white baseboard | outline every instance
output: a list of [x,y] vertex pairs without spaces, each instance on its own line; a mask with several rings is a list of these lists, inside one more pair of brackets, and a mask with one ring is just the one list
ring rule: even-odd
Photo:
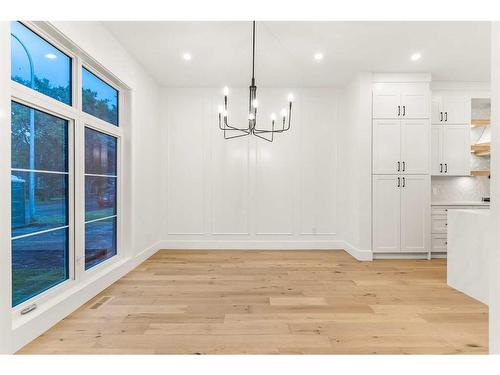
[[17,319],[13,320],[13,335],[12,352],[17,351],[53,326],[78,308],[122,277],[158,251],[161,247],[159,242],[154,245],[146,249],[132,258],[127,258],[119,261],[87,281],[65,291],[30,314],[29,318],[25,317],[21,320]]
[[373,259],[405,259],[428,259],[428,253],[426,252],[424,253],[374,253],[373,255]]
[[160,242],[161,249],[173,249],[206,250],[305,250],[309,249],[318,250],[344,250],[359,261],[372,261],[372,254],[371,250],[360,250],[345,241],[339,240],[311,240],[307,241],[303,240],[273,241],[255,241],[205,240],[196,241],[188,240],[165,240]]
[[307,249],[326,250],[343,250],[343,241],[327,240],[319,240],[315,241],[309,240],[249,240],[251,241],[225,240],[165,240],[160,242],[161,249],[198,250],[303,250]]
[[362,250],[355,247],[348,242],[346,241],[341,241],[343,242],[344,250],[347,252],[356,259],[360,261],[372,261],[373,259],[373,252],[370,250]]

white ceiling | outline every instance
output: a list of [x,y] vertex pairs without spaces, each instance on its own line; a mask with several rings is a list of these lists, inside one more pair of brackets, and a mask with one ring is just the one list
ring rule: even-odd
[[[311,87],[344,86],[358,71],[387,72],[431,72],[434,80],[445,81],[489,81],[490,59],[490,22],[273,22],[257,22],[256,80],[259,87]],[[181,87],[196,87],[249,86],[251,62],[251,22],[128,22],[104,22],[104,24],[136,59],[164,86]],[[312,58],[315,52],[323,52],[324,60],[318,63]],[[413,52],[421,52],[422,58],[414,63],[410,58]],[[192,53],[192,60],[187,62],[181,58],[184,52]]]

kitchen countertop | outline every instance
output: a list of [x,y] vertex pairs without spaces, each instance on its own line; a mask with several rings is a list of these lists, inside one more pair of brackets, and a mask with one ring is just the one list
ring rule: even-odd
[[474,201],[434,201],[430,203],[433,206],[490,206],[490,202]]

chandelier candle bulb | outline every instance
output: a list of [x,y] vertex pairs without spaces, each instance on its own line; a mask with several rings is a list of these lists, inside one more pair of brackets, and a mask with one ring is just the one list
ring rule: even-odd
[[229,89],[226,85],[223,89],[223,93],[225,97],[226,96],[227,97],[229,93]]
[[223,111],[223,107],[224,106],[220,105],[218,107],[218,112],[220,115]]
[[290,103],[293,102],[294,98],[293,94],[291,93],[289,94],[288,95],[288,100]]

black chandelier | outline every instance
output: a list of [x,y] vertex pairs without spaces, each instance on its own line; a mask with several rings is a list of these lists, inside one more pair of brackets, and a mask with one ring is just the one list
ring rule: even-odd
[[282,133],[290,130],[292,107],[293,95],[289,93],[288,100],[288,111],[284,108],[281,112],[281,126],[276,123],[277,118],[275,113],[271,114],[271,130],[257,128],[257,111],[258,105],[257,94],[257,87],[255,83],[255,21],[253,21],[252,36],[252,73],[251,84],[249,87],[249,103],[248,126],[243,128],[236,127],[228,124],[228,98],[229,90],[226,86],[223,91],[224,97],[224,105],[219,106],[218,110],[219,128],[224,131],[224,139],[231,139],[250,135],[254,135],[269,142],[273,141],[275,133]]

